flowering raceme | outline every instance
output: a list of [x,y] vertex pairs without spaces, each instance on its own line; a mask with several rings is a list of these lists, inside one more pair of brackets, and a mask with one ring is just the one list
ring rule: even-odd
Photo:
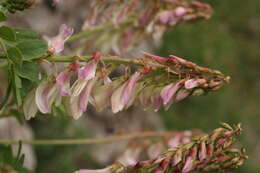
[[[131,164],[131,162],[126,162],[122,163],[118,162],[104,169],[96,170],[81,170],[75,173],[132,173],[138,172],[154,173],[191,173],[200,172],[204,173],[213,172],[225,172],[230,171],[237,168],[241,166],[247,158],[243,151],[235,148],[231,148],[236,140],[236,136],[240,134],[241,130],[240,125],[232,127],[224,123],[222,127],[215,130],[209,135],[201,135],[198,137],[185,144],[180,144],[179,146],[170,148],[162,154],[152,159],[143,161],[138,161]],[[130,160],[125,158],[121,161],[125,161]]]
[[[87,16],[84,24],[82,28],[84,32],[92,34],[85,34],[89,37],[85,39],[85,43],[91,43],[90,45],[97,47],[105,53],[110,53],[110,51],[118,55],[129,50],[132,50],[135,46],[148,39],[159,40],[166,31],[178,24],[199,19],[208,19],[212,13],[211,7],[206,3],[198,1],[177,0],[171,1],[167,0],[163,0],[159,2],[156,0],[142,1],[138,0],[124,1],[118,0],[110,1],[96,0],[91,3],[92,10],[87,12]],[[77,39],[76,35],[72,40]]]
[[[139,58],[131,60],[118,57],[105,57],[100,55],[100,53],[94,53],[82,66],[76,61],[56,75],[52,75],[48,80],[44,79],[36,89],[34,94],[33,92],[28,94],[24,106],[26,119],[29,119],[35,116],[36,111],[35,107],[27,110],[29,104],[36,104],[40,112],[44,114],[51,113],[51,109],[53,104],[57,106],[64,103],[69,114],[77,120],[87,109],[89,103],[99,111],[110,106],[114,114],[125,109],[135,104],[141,106],[145,109],[151,108],[156,111],[163,107],[167,109],[174,103],[180,101],[189,96],[195,96],[217,90],[225,83],[229,81],[229,77],[224,76],[221,72],[207,68],[199,66],[191,62],[175,56],[171,56],[167,58],[161,57],[144,52],[144,58]],[[130,65],[136,66],[136,71],[133,73],[126,71],[127,73],[117,77],[110,79],[109,75],[117,69],[117,62],[123,63],[128,70]],[[73,76],[78,76],[75,81]],[[33,98],[35,95],[35,103]]]

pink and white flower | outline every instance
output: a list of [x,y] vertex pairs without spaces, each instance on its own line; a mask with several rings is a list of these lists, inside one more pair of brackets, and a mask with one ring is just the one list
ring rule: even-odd
[[59,95],[59,92],[57,87],[53,81],[43,81],[37,88],[36,90],[35,97],[36,104],[41,113],[45,113],[43,114],[50,113],[51,111],[52,105],[56,100],[60,100],[58,99]]
[[190,79],[186,81],[184,86],[185,86],[186,89],[192,89],[197,87],[201,85],[206,83],[206,80],[204,79]]
[[48,41],[49,49],[53,51],[53,54],[58,54],[64,50],[64,45],[67,39],[71,38],[70,37],[73,33],[73,29],[68,27],[68,26],[64,24],[60,26],[59,33],[58,35],[51,39],[47,39],[50,41]]
[[183,81],[179,81],[179,82],[172,83],[164,87],[161,92],[161,97],[163,100],[163,104],[166,105],[171,102],[171,101],[173,98],[173,97],[182,86]]
[[72,90],[72,95],[74,96],[78,96],[85,87],[87,84],[89,80],[94,78],[96,74],[97,62],[97,61],[93,59],[89,62],[83,67],[78,70],[78,78],[74,84],[73,83]]
[[95,76],[95,78],[88,81],[87,82],[85,86],[78,95],[72,95],[70,99],[70,104],[67,106],[71,107],[69,108],[70,112],[74,119],[78,119],[87,109],[88,103],[90,102],[90,98],[92,90],[96,82],[97,78]]
[[56,83],[57,85],[61,96],[69,96],[71,95],[70,88],[70,81],[72,74],[70,71],[66,70],[64,71],[62,71],[56,78]]
[[128,104],[133,93],[132,93],[135,86],[138,80],[140,79],[141,75],[139,72],[137,72],[129,78],[125,83],[115,90],[111,97],[111,102],[112,112],[115,113],[119,112],[119,111],[123,110],[124,107]]

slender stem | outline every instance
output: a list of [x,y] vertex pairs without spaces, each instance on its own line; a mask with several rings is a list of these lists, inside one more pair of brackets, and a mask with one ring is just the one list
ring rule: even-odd
[[110,23],[107,23],[89,30],[84,31],[73,35],[66,41],[68,42],[72,42],[82,38],[86,38],[86,37],[90,36],[95,33],[103,30],[112,26],[114,26]]
[[8,61],[6,60],[1,62],[0,63],[0,68],[3,68],[8,66]]
[[172,136],[176,133],[175,132],[165,131],[166,132],[160,131],[158,132],[145,132],[129,134],[121,135],[117,135],[109,137],[93,139],[68,139],[48,140],[0,140],[0,144],[4,145],[19,144],[19,142],[22,142],[23,144],[38,145],[81,145],[98,144],[111,143],[120,141],[138,139],[155,138],[168,136]]
[[[121,58],[120,58],[116,56],[102,56],[101,59],[104,62],[108,63],[125,64],[141,66],[149,65],[154,67],[161,68],[165,68],[165,66],[157,63],[147,62],[142,62],[144,61],[140,58],[133,59]],[[45,59],[51,62],[72,62],[76,60],[79,60],[83,62],[89,61],[91,58],[91,56],[79,56],[81,57],[73,56],[51,56],[46,58]]]

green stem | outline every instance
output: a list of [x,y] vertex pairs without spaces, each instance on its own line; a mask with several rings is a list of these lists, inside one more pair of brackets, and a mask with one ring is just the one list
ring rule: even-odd
[[99,144],[110,143],[127,140],[141,139],[154,138],[159,137],[159,138],[167,136],[172,136],[176,133],[167,131],[165,132],[145,132],[129,134],[121,135],[117,135],[109,137],[104,138],[92,139],[67,139],[47,140],[0,140],[0,144],[2,145],[6,145],[19,144],[19,142],[22,142],[22,144],[37,145],[43,145],[41,146],[50,145],[80,145]]
[[[148,62],[150,63],[145,62],[140,58],[134,59],[120,58],[116,56],[102,56],[100,60],[106,63],[107,63],[126,64],[131,65],[143,66],[148,65],[159,68],[165,68],[165,66],[157,63]],[[72,62],[76,60],[83,61],[81,62],[86,62],[90,60],[91,58],[91,56],[82,56],[78,57],[74,56],[53,56],[45,58],[45,59],[51,62]]]
[[68,42],[72,42],[82,38],[85,38],[92,35],[93,34],[101,31],[107,28],[109,28],[113,26],[111,23],[107,23],[109,24],[104,24],[102,25],[89,30],[84,31],[77,34],[72,35],[67,41]]
[[6,60],[1,62],[0,63],[0,68],[3,68],[8,66],[8,61]]

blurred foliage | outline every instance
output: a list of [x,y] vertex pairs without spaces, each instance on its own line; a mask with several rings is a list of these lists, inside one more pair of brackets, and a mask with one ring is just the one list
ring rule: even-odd
[[[260,0],[251,0],[247,1],[241,0],[217,1],[206,0],[215,8],[215,13],[211,19],[192,25],[182,25],[165,35],[164,39],[161,46],[157,52],[158,55],[165,56],[172,54],[189,59],[200,65],[207,66],[218,69],[226,74],[231,76],[232,79],[229,85],[217,92],[203,97],[195,97],[187,99],[183,102],[174,104],[167,112],[161,110],[160,114],[168,129],[176,129],[180,130],[197,128],[207,131],[211,130],[219,125],[219,122],[237,123],[242,122],[244,130],[241,141],[242,145],[246,147],[249,153],[249,159],[243,167],[235,172],[238,173],[258,173],[260,170],[260,145],[258,145],[260,137],[260,111],[259,106],[260,102],[260,53],[259,49],[260,41]],[[52,147],[40,147],[36,147],[38,162],[37,173],[54,172],[72,173],[78,166],[79,161],[83,166],[86,161],[92,168],[99,166],[91,158],[87,152],[82,152],[82,146]],[[44,116],[31,122],[34,129],[36,138],[66,138],[75,137],[79,138],[88,136],[86,127],[75,125],[71,118],[63,116],[49,117]]]

